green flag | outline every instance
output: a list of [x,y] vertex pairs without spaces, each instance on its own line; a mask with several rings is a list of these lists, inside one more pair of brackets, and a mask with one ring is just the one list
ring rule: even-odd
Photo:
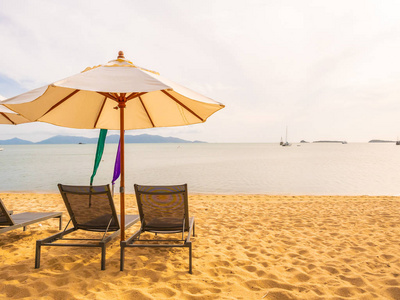
[[91,175],[90,182],[91,187],[95,176],[101,160],[103,154],[107,132],[109,130],[105,129],[101,129],[100,132],[98,140],[96,153],[93,171],[93,174]]

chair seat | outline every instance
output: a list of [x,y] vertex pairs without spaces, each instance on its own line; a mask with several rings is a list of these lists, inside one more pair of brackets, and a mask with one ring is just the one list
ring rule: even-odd
[[12,225],[2,224],[0,224],[0,233],[1,233],[13,230],[19,228],[23,227],[53,218],[59,218],[60,222],[59,229],[61,229],[61,222],[62,212],[25,212],[18,214],[12,215]]
[[[101,232],[110,231],[115,231],[120,229],[120,227],[118,223],[113,219],[113,216],[110,212],[109,214],[105,214],[96,218],[92,219],[89,220],[85,222],[81,222],[77,227],[77,228],[86,230],[91,231],[97,231]],[[110,220],[112,220],[110,224],[109,225]]]
[[155,218],[150,221],[151,222],[146,222],[144,226],[144,230],[151,231],[182,231],[183,229],[183,220],[178,218],[160,217],[162,218]]

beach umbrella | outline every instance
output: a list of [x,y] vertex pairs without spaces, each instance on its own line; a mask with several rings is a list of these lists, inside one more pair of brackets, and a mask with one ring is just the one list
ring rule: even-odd
[[[124,57],[124,52],[120,51],[117,59],[102,65],[86,68],[83,72],[34,90],[27,92],[4,101],[3,104],[11,110],[20,114],[32,121],[39,121],[65,127],[87,129],[94,128],[120,130],[121,152],[120,164],[121,168],[120,184],[121,216],[121,224],[124,224],[125,214],[124,138],[124,130],[160,127],[181,126],[205,122],[209,116],[224,107],[224,105],[160,76],[157,72],[138,67]],[[124,226],[121,226],[121,240],[125,239]]]
[[0,96],[0,124],[8,124],[15,125],[30,122],[29,120],[12,111],[1,104],[3,99],[4,101],[6,98],[1,95]]
[[15,125],[30,122],[29,120],[18,114],[12,111],[4,106],[0,104],[0,124],[8,124]]

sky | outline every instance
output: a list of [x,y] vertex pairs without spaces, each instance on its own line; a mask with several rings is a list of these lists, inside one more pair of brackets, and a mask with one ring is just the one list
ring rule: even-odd
[[[190,126],[130,131],[126,134],[153,134],[210,142],[237,143],[275,143],[285,138],[287,126],[289,142],[324,140],[345,140],[349,142],[366,142],[372,139],[396,140],[400,135],[400,14],[400,1],[337,0],[333,1],[266,0],[138,1],[108,1],[0,0],[0,95],[8,98],[32,89],[46,85],[80,72],[87,67],[106,63],[116,58],[118,51],[123,50],[126,58],[141,67],[159,72],[162,76],[224,104],[225,108],[212,115],[205,123]],[[98,130],[82,130],[59,127],[43,123],[15,125],[0,125],[0,140],[16,137],[33,141],[38,141],[57,135],[97,136]]]

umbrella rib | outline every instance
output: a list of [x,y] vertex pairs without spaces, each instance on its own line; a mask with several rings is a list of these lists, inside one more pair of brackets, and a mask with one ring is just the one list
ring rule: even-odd
[[99,93],[101,95],[106,96],[104,97],[109,98],[115,101],[118,101],[116,97],[113,95],[109,93],[101,92],[96,92]]
[[79,91],[78,89],[74,91],[65,97],[54,105],[45,113],[40,117],[42,117],[47,114],[58,106],[71,97],[80,91],[80,89]]
[[166,91],[167,90],[161,90],[161,92],[163,92],[165,94],[180,105],[192,114],[203,122],[205,122],[206,121],[189,108],[177,99]]
[[133,93],[131,94],[127,97],[126,98],[127,102],[129,100],[135,99],[133,98],[139,97],[147,93],[148,92],[144,92],[140,93]]
[[105,105],[107,98],[108,97],[105,97],[102,104],[101,108],[94,124],[94,128],[96,128],[98,121]]
[[139,95],[139,99],[147,115],[149,120],[151,123],[154,128],[155,126],[145,105],[144,104],[144,103],[141,97]]
[[1,112],[0,111],[0,115],[1,115],[9,121],[14,125],[16,125],[16,123],[11,120],[5,113]]

